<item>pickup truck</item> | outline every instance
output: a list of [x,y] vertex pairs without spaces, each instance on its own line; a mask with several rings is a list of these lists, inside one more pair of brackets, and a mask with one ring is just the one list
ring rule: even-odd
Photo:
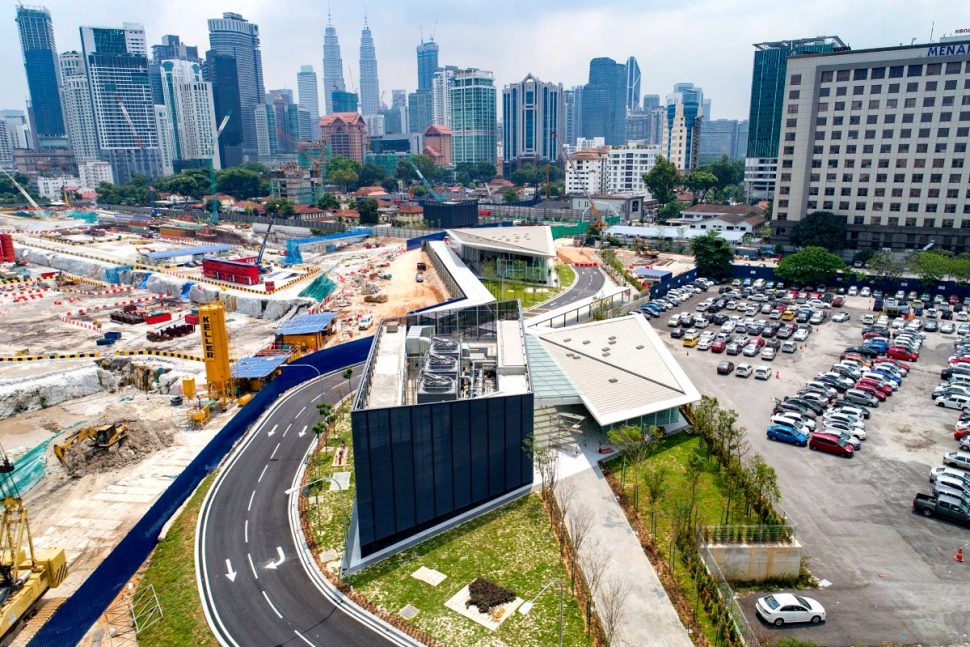
[[935,516],[964,524],[970,525],[970,505],[964,500],[953,496],[943,495],[936,497],[918,492],[914,498],[912,506],[913,512],[920,513],[928,517]]

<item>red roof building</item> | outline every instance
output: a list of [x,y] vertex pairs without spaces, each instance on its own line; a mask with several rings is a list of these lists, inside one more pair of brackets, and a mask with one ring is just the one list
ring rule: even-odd
[[369,149],[369,140],[365,121],[359,113],[335,113],[320,118],[321,140],[325,146],[329,145],[331,156],[342,156],[356,161],[363,164],[365,152]]
[[433,159],[436,166],[442,167],[451,165],[452,161],[452,130],[446,126],[433,124],[425,130],[424,135],[425,146],[423,153]]

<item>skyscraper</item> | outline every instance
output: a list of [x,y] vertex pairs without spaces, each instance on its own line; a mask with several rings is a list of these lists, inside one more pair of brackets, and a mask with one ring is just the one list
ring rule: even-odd
[[359,112],[359,96],[355,93],[344,91],[335,91],[331,93],[331,105],[334,113],[355,113]]
[[278,89],[271,89],[267,91],[265,98],[265,103],[274,103],[277,99],[281,99],[286,103],[295,103],[293,90],[288,88],[282,88]]
[[408,104],[407,108],[408,116],[408,131],[412,133],[422,133],[433,121],[433,97],[431,91],[420,91],[408,93]]
[[38,148],[65,148],[69,146],[62,110],[57,55],[51,16],[46,7],[30,7],[18,4],[16,20],[18,27],[30,98],[29,118],[33,140]]
[[240,14],[225,12],[222,18],[210,19],[208,23],[211,50],[218,54],[234,57],[235,61],[240,112],[239,119],[242,132],[242,152],[245,159],[255,159],[257,155],[256,128],[254,114],[255,106],[263,102],[265,93],[258,26],[247,21]]
[[638,111],[640,108],[641,72],[637,61],[635,57],[631,56],[627,59],[626,66],[626,111]]
[[451,88],[454,77],[458,70],[458,66],[448,65],[435,71],[432,81],[432,123],[450,127],[451,115]]
[[643,95],[642,102],[642,108],[643,112],[650,113],[655,109],[661,107],[660,96],[656,94],[650,94],[646,95]]
[[308,111],[291,102],[287,102],[284,96],[276,96],[273,102],[261,104],[255,109],[259,156],[265,160],[281,154],[290,154],[296,152],[301,129],[309,129],[309,116]]
[[362,114],[366,116],[377,114],[380,108],[380,99],[379,82],[376,52],[373,37],[365,18],[365,23],[361,34],[359,67],[360,75],[360,109]]
[[744,158],[736,156],[739,150],[744,151],[744,146],[739,147],[738,142],[741,131],[742,122],[747,133],[747,121],[741,122],[737,120],[709,120],[705,118],[703,128],[703,136],[701,140],[700,155],[700,163],[705,164],[716,161],[724,155],[733,160]]
[[86,68],[83,57],[79,52],[71,51],[60,54],[59,60],[64,116],[72,148],[78,162],[98,159],[98,146],[94,112],[91,100]]
[[325,107],[325,114],[334,113],[331,96],[334,91],[345,91],[341,53],[337,33],[332,21],[331,15],[328,10],[328,22],[325,30],[323,50],[323,83]]
[[190,167],[206,167],[221,168],[216,138],[217,126],[211,84],[203,79],[202,67],[198,62],[176,59],[161,61],[160,68],[164,102],[173,131],[175,171]]
[[582,137],[603,137],[607,145],[620,145],[625,143],[627,84],[627,65],[617,63],[611,58],[602,57],[594,59],[590,62],[589,81],[583,90],[582,101]]
[[567,145],[574,145],[577,139],[582,137],[582,100],[583,86],[580,85],[564,91],[563,96],[564,113],[562,134],[560,136],[560,143]]
[[153,99],[156,104],[164,104],[164,99],[161,82],[161,74],[160,65],[162,60],[184,60],[198,63],[202,62],[199,56],[198,47],[182,44],[178,35],[163,35],[160,43],[152,46],[152,58],[150,66],[150,79],[152,87]]
[[298,102],[300,107],[308,111],[311,121],[311,127],[310,138],[314,141],[319,141],[319,119],[320,115],[318,90],[317,85],[317,76],[311,65],[303,65],[297,75]]
[[221,54],[211,49],[207,53],[203,71],[203,78],[211,83],[213,88],[213,100],[217,124],[221,126],[225,117],[229,117],[218,139],[218,145],[221,163],[224,168],[241,165],[243,161],[243,133],[239,92],[239,83],[235,58],[229,55]]
[[432,39],[428,41],[422,41],[417,47],[417,49],[418,91],[431,91],[434,73],[439,67],[438,63],[439,47]]
[[496,92],[493,73],[473,68],[456,71],[451,91],[453,160],[456,164],[486,162],[495,163],[497,158]]
[[783,125],[782,108],[785,101],[784,90],[788,57],[794,55],[849,50],[848,46],[837,36],[822,36],[811,38],[760,43],[753,45],[756,49],[753,65],[747,148],[745,163],[745,188],[748,198],[760,200],[773,199],[779,146],[779,134]]
[[503,174],[507,176],[522,165],[546,162],[556,163],[559,158],[559,148],[558,135],[562,127],[564,113],[562,84],[544,83],[530,74],[520,83],[507,85],[503,90]]
[[165,172],[159,147],[158,126],[148,76],[148,60],[144,53],[144,35],[137,36],[137,25],[127,23],[121,28],[80,27],[80,32],[84,62],[86,66],[101,159],[110,162],[116,182],[123,183],[137,174],[153,177]]
[[674,85],[674,91],[667,96],[666,110],[661,141],[661,153],[663,157],[674,164],[678,170],[687,171],[693,170],[698,166],[700,155],[701,127],[703,119],[703,91],[689,83],[679,83]]

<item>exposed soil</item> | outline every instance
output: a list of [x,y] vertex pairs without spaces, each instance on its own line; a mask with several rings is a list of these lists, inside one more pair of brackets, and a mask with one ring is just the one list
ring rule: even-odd
[[91,440],[80,440],[69,447],[65,455],[67,472],[74,478],[79,478],[89,473],[102,472],[128,466],[138,462],[147,455],[172,444],[174,438],[170,432],[154,428],[150,425],[141,421],[129,420],[118,420],[128,425],[128,435],[114,446],[106,450],[97,448]]

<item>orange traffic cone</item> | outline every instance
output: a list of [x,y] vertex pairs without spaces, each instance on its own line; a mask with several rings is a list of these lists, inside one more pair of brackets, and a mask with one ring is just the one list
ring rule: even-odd
[[956,552],[955,557],[955,561],[961,563],[965,562],[964,561],[963,552],[963,548],[959,547]]
[[776,379],[780,379],[780,371],[776,371],[776,376],[775,374]]

